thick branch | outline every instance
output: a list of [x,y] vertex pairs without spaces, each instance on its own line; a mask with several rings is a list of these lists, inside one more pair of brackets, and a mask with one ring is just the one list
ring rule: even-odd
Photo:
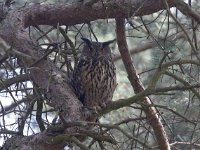
[[[116,27],[117,41],[120,53],[121,53],[122,59],[123,62],[127,72],[129,81],[130,81],[135,93],[140,93],[145,92],[141,82],[140,82],[136,72],[135,67],[134,67],[129,53],[127,44],[126,40],[125,31],[125,23],[124,19],[116,19]],[[148,107],[143,109],[152,127],[155,132],[156,137],[159,145],[159,148],[163,150],[169,150],[170,148],[166,133],[162,124],[156,113],[156,110],[153,108],[155,107]],[[150,106],[151,102],[148,97],[144,97],[144,103]]]
[[[164,5],[163,0],[113,0],[108,2],[104,2],[104,4],[100,1],[91,6],[85,5],[82,3],[75,4],[71,5],[33,5],[20,10],[24,15],[23,21],[24,23],[24,27],[27,27],[33,25],[57,25],[58,22],[61,25],[73,25],[83,23],[85,23],[99,19],[115,18],[122,17],[131,17],[132,15],[137,16],[141,16],[151,14],[160,10],[164,9]],[[172,8],[173,4],[172,0],[168,0],[168,5]],[[129,10],[131,11],[126,11]]]
[[0,91],[4,89],[6,89],[13,84],[15,84],[21,82],[27,81],[31,79],[30,78],[28,74],[24,74],[22,75],[21,75],[8,79],[4,81],[0,81]]
[[[5,19],[1,22],[0,31],[0,36],[13,48],[17,50],[22,54],[28,55],[30,57],[20,57],[19,65],[24,68],[26,68],[27,72],[30,72],[30,77],[38,86],[44,93],[47,99],[48,104],[56,109],[62,110],[62,116],[66,121],[85,120],[85,119],[80,110],[80,108],[82,105],[80,101],[76,97],[71,89],[71,88],[65,79],[65,75],[48,59],[43,59],[35,64],[43,55],[41,48],[36,45],[36,41],[30,40],[28,32],[24,31],[23,24],[23,17],[21,13],[16,11],[15,14],[11,14]],[[51,138],[48,133],[45,131],[36,136],[24,137],[22,141],[26,141],[26,150],[33,147],[38,150],[49,149],[61,149],[64,145],[61,143],[55,146],[50,145],[47,141]],[[69,133],[74,132],[76,129],[72,127],[65,132]],[[23,142],[18,145],[19,149],[23,149]],[[15,144],[12,145],[18,144],[18,138],[16,138]]]

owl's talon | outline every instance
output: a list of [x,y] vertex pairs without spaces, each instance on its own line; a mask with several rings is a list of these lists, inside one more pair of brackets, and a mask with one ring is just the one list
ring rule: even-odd
[[101,109],[103,109],[107,106],[106,102],[104,102],[100,105],[101,107]]
[[97,112],[101,111],[102,109],[102,107],[100,106],[94,106]]
[[105,107],[111,103],[111,101],[106,101],[108,102],[102,102],[104,103],[100,104],[101,109],[107,108]]
[[82,110],[86,112],[87,111],[88,111],[93,114],[97,114],[97,112],[96,107],[92,107],[84,106],[83,105]]
[[[82,108],[81,106],[83,114],[86,119],[88,120],[89,118],[89,121],[91,117],[92,119],[94,115],[95,116],[97,113],[96,107],[92,107],[84,106]],[[94,120],[93,118],[92,120]]]

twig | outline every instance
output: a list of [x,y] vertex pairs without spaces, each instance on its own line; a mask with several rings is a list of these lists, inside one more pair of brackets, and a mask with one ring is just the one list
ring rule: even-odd
[[193,10],[192,10],[190,6],[187,5],[184,1],[180,0],[176,0],[172,1],[176,4],[176,8],[180,11],[187,16],[191,17],[193,19],[199,24],[200,24],[200,15]]

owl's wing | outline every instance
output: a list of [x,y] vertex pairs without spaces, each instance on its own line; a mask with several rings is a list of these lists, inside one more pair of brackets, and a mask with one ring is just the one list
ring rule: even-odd
[[84,103],[85,95],[84,87],[83,82],[82,74],[84,65],[85,64],[85,60],[84,59],[80,59],[76,66],[75,67],[73,75],[73,80],[72,85],[74,89],[76,94],[81,102]]

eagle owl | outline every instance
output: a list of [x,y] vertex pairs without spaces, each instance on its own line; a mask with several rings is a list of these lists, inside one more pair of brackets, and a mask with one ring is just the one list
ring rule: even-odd
[[77,64],[75,67],[73,74],[72,85],[74,89],[76,94],[81,102],[82,102],[84,106],[91,107],[103,107],[108,101],[112,100],[113,93],[115,89],[117,84],[116,81],[116,70],[112,57],[111,49],[109,48],[109,44],[113,42],[115,40],[104,42],[95,42],[88,40],[90,39],[82,38],[84,42],[84,46]]

